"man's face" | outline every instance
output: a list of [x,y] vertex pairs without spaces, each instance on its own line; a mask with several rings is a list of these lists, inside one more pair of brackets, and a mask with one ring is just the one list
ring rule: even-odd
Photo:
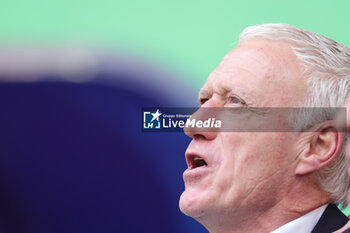
[[[211,221],[219,222],[225,220],[221,216],[231,218],[251,212],[277,205],[284,195],[288,195],[288,185],[292,185],[297,154],[295,146],[298,137],[295,133],[281,132],[270,133],[258,132],[185,132],[193,139],[186,151],[186,160],[189,167],[184,173],[185,190],[180,199],[180,207],[183,213],[193,217],[204,224]],[[252,41],[243,44],[227,54],[216,70],[212,72],[199,95],[202,107],[290,107],[299,106],[305,99],[306,85],[297,59],[288,46],[282,43],[262,41]],[[287,124],[287,119],[282,119],[275,124]],[[196,156],[205,160],[206,165],[197,161]]]

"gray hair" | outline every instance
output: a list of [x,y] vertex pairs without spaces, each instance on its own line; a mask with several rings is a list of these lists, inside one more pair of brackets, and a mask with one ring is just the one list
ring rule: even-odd
[[[240,44],[250,40],[259,39],[263,39],[275,41],[283,41],[290,45],[298,59],[305,65],[304,74],[307,80],[309,86],[306,100],[303,107],[332,107],[330,108],[323,108],[323,110],[311,111],[305,108],[301,108],[291,114],[291,124],[294,129],[301,131],[315,124],[329,119],[333,119],[336,111],[333,107],[342,107],[345,103],[350,94],[350,49],[343,45],[323,36],[286,24],[264,24],[255,26],[248,27],[241,33],[239,43]],[[316,173],[320,184],[324,191],[330,193],[332,200],[336,203],[341,204],[344,208],[347,204],[347,193],[350,187],[350,178],[347,172],[347,164],[345,160],[345,153],[344,148],[347,140],[345,136],[341,152],[337,157],[329,164]]]

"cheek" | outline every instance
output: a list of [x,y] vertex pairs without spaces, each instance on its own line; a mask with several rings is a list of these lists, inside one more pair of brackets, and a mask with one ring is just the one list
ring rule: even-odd
[[282,170],[289,162],[287,155],[288,151],[285,147],[292,147],[288,146],[290,142],[288,135],[273,133],[245,133],[241,136],[228,138],[223,144],[225,148],[223,159],[223,165],[220,170],[224,178],[225,184],[233,184],[241,182],[250,182],[262,177],[267,177],[276,172],[276,170]]
[[223,135],[222,140],[222,149],[221,160],[219,166],[215,175],[215,179],[216,189],[223,195],[225,200],[232,198],[235,196],[234,192],[238,193],[243,191],[241,187],[246,185],[247,179],[249,177],[253,177],[254,173],[254,169],[251,169],[252,164],[256,162],[254,149],[254,144],[249,140],[248,133],[232,133]]
[[222,139],[222,160],[216,174],[214,182],[215,190],[221,194],[219,201],[225,203],[234,203],[240,200],[244,200],[246,196],[252,195],[252,193],[265,192],[265,189],[272,188],[273,184],[281,182],[282,173],[287,171],[287,169],[290,165],[291,161],[288,156],[290,152],[288,149],[291,141],[288,135],[273,133],[241,133],[233,134],[226,134]]

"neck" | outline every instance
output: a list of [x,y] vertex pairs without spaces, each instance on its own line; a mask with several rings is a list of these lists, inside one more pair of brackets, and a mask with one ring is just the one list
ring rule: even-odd
[[329,194],[321,191],[315,182],[305,182],[305,177],[303,177],[299,180],[303,182],[296,182],[292,188],[283,193],[282,198],[267,208],[263,205],[257,204],[249,208],[245,207],[244,211],[239,209],[234,211],[226,212],[220,215],[216,214],[212,216],[203,217],[203,219],[196,219],[200,222],[208,229],[210,233],[239,233],[244,232],[248,233],[265,232],[270,232],[299,217],[321,206],[330,202]]

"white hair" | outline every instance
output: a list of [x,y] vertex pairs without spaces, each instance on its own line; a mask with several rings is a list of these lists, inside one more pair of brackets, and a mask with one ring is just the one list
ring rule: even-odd
[[[329,119],[333,119],[336,111],[335,107],[342,107],[345,103],[350,94],[350,49],[343,45],[323,36],[286,24],[264,24],[255,26],[248,27],[241,33],[239,43],[240,44],[250,40],[263,39],[275,41],[282,41],[290,45],[298,59],[303,63],[305,67],[304,74],[307,78],[308,86],[308,93],[303,107],[331,107],[315,111],[309,111],[311,109],[301,108],[291,114],[291,122],[294,129],[301,131],[315,124]],[[324,191],[329,192],[333,201],[338,204],[342,204],[344,208],[347,204],[347,193],[350,187],[350,179],[347,170],[347,166],[344,149],[346,141],[345,137],[343,144],[342,149],[338,156],[329,164],[316,173],[320,184]]]

